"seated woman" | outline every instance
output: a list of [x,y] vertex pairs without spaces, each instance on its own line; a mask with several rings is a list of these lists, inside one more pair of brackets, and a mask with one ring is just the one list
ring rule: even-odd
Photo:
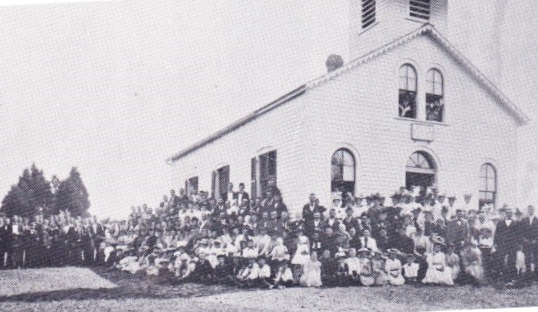
[[389,249],[388,254],[389,258],[386,260],[385,267],[385,271],[387,272],[388,282],[391,285],[396,286],[400,286],[405,284],[405,279],[402,273],[402,268],[401,261],[396,257],[400,252],[396,249]]
[[358,250],[359,258],[359,263],[360,267],[359,278],[361,285],[366,286],[371,286],[375,284],[375,278],[373,272],[371,260],[369,259],[370,251],[368,248],[362,248]]
[[310,255],[310,260],[304,265],[303,269],[303,273],[300,279],[300,285],[307,287],[322,287],[321,274],[321,264],[318,260],[316,251]]
[[454,251],[455,248],[453,244],[449,244],[447,250],[446,256],[447,266],[451,268],[452,273],[452,277],[453,281],[458,281],[458,279],[460,272],[460,258]]
[[415,261],[415,256],[411,254],[410,255],[406,255],[406,262],[403,266],[403,274],[405,279],[405,283],[408,284],[416,284],[418,281],[418,277],[419,265],[420,264]]
[[482,256],[479,248],[475,245],[471,243],[467,243],[461,253],[463,268],[468,282],[475,286],[479,286],[483,283],[484,279],[484,273],[482,263]]
[[378,286],[382,286],[387,284],[387,276],[386,265],[385,260],[382,253],[379,251],[375,251],[372,260],[372,270],[374,275],[375,281],[375,285]]
[[346,270],[345,273],[345,277],[347,284],[355,285],[360,284],[360,278],[361,264],[359,258],[357,258],[357,251],[352,247],[349,251],[349,257],[343,260],[343,264]]
[[273,284],[269,287],[272,289],[273,288],[283,289],[288,287],[292,287],[294,285],[294,281],[293,276],[291,269],[290,269],[287,261],[282,261],[279,266],[276,273]]
[[428,264],[428,268],[425,276],[421,283],[427,284],[440,285],[447,285],[451,286],[455,284],[454,283],[452,277],[452,273],[451,269],[447,265],[446,261],[446,257],[442,250],[445,245],[441,239],[436,239],[434,242],[434,249],[432,253],[427,254],[426,260]]

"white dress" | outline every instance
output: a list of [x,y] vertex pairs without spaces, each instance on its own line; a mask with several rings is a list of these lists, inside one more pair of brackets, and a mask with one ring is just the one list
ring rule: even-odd
[[425,284],[433,284],[454,285],[452,274],[452,270],[447,266],[445,254],[441,252],[436,253],[431,253],[427,255],[428,269],[425,276],[422,282]]
[[405,284],[405,279],[403,275],[402,274],[402,266],[400,260],[395,258],[396,259],[390,259],[390,258],[386,260],[385,265],[385,270],[387,273],[388,282],[390,285],[399,286]]
[[299,265],[304,265],[310,262],[310,254],[309,241],[307,237],[305,236],[301,236],[297,245],[297,248],[294,256],[291,262],[292,264]]
[[307,287],[318,287],[322,286],[321,275],[321,264],[319,261],[315,261],[309,260],[304,266],[304,270],[303,274],[300,279],[300,285]]

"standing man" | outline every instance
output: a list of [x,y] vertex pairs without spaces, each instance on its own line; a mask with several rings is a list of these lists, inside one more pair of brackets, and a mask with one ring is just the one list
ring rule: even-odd
[[233,190],[233,183],[229,182],[227,188],[227,192],[221,195],[224,200],[226,204],[226,202],[230,202],[230,203],[236,198],[236,194]]
[[[505,208],[505,218],[497,224],[494,237],[494,242],[496,250],[495,260],[496,264],[496,270],[497,278],[502,278],[502,281],[507,285],[512,285],[517,275],[516,268],[516,256],[518,248],[518,244],[520,239],[519,231],[520,229],[516,221],[512,219],[513,215],[513,212],[511,208]],[[505,262],[505,258],[507,257],[506,265]]]
[[[526,271],[529,276],[529,280],[536,279],[536,272],[538,269],[538,220],[535,215],[535,209],[531,204],[527,208],[527,217],[523,218],[520,223],[523,242],[526,266]],[[531,276],[532,273],[531,268],[531,264],[534,264],[535,271],[533,276]]]
[[245,186],[244,183],[240,182],[238,186],[239,188],[238,192],[236,194],[236,198],[240,204],[244,202],[245,198],[247,200],[249,200],[249,195],[248,193],[244,191]]
[[305,222],[307,222],[314,219],[314,213],[319,213],[321,217],[326,210],[326,208],[324,207],[319,205],[317,201],[316,195],[312,192],[309,197],[309,203],[305,205],[304,204],[302,216]]
[[455,246],[457,252],[459,253],[462,249],[466,241],[469,237],[469,226],[467,222],[464,218],[464,211],[460,209],[456,210],[456,219],[448,222],[446,230],[446,235],[447,243]]

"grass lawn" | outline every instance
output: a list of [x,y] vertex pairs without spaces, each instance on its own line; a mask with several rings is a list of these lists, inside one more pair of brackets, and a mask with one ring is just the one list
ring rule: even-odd
[[[491,287],[473,288],[469,286],[459,287],[421,287],[411,286],[375,288],[355,287],[311,289],[297,288],[281,290],[241,290],[234,287],[190,284],[172,285],[154,278],[97,268],[93,270],[95,276],[70,268],[60,269],[73,280],[84,283],[83,285],[72,282],[71,288],[66,286],[59,289],[50,289],[51,283],[44,278],[40,283],[43,288],[25,286],[20,289],[32,289],[27,293],[0,296],[0,311],[72,311],[76,310],[95,311],[218,311],[356,311],[432,311],[437,310],[523,307],[538,306],[538,286],[519,289],[495,289]],[[0,271],[0,287],[5,287],[6,276],[13,273],[9,271]]]

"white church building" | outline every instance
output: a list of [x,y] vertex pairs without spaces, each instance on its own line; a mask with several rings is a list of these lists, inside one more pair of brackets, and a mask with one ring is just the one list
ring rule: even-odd
[[189,188],[209,191],[216,197],[225,192],[228,182],[244,182],[248,190],[260,197],[271,184],[278,186],[289,209],[298,211],[307,200],[310,193],[315,193],[323,205],[330,205],[332,192],[349,191],[355,195],[377,193],[389,196],[402,186],[436,186],[462,203],[464,194],[472,194],[474,205],[492,204],[496,206],[517,203],[517,129],[527,123],[528,119],[507,97],[445,38],[448,0],[352,0],[350,4],[350,48],[352,60],[344,65],[338,56],[328,57],[328,74],[311,81],[246,116],[211,136],[174,155],[167,160],[176,176]]

